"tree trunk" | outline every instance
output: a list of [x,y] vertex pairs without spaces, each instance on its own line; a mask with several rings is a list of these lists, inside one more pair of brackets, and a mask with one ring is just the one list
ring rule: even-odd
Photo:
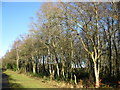
[[50,79],[51,81],[54,77],[54,69],[52,64],[50,64],[49,69],[50,75]]
[[51,69],[51,64],[49,64],[49,70],[50,76],[52,72]]
[[33,69],[33,73],[36,74],[36,64],[34,60],[34,56],[32,56],[32,63]]
[[28,70],[27,71],[28,66],[28,61],[26,59],[25,64],[25,74]]
[[77,81],[75,73],[74,76],[74,83],[77,84]]
[[107,19],[108,29],[108,53],[109,65],[109,77],[111,77],[112,71],[112,61],[111,56],[112,56],[111,43],[111,37],[110,24],[109,18]]
[[[63,74],[61,74],[65,80],[65,64],[64,59],[63,50],[61,53],[61,57],[62,61],[61,59],[62,64],[62,68],[61,73]],[[62,51],[62,46],[61,49]]]
[[[117,51],[118,54],[116,58],[120,58],[120,2],[117,2],[118,14],[118,53]],[[119,72],[120,68],[119,69],[120,65],[120,61],[118,61],[118,68],[117,66],[118,77],[120,77],[120,70]]]
[[33,73],[36,74],[36,65],[37,64],[33,63]]
[[119,56],[118,53],[117,47],[115,41],[113,39],[114,50],[115,48],[116,60],[116,70],[117,78],[119,78],[119,69],[118,56]]
[[45,61],[44,63],[45,59],[44,57],[45,57],[43,54],[43,72],[45,72]]
[[100,87],[99,80],[99,66],[97,69],[97,64],[98,63],[94,62],[94,70],[95,74],[96,86],[94,87],[99,88]]
[[64,63],[63,61],[62,66],[62,71],[61,69],[63,78],[65,78],[65,74],[64,65],[65,67]]
[[59,68],[57,63],[56,65],[57,69],[57,74],[59,78]]
[[17,70],[19,70],[19,58],[18,49],[17,51],[17,60],[16,64],[17,66]]
[[17,69],[19,72],[19,59],[17,59]]
[[59,64],[58,59],[55,51],[55,57],[57,64],[56,63],[57,73],[58,78],[60,73],[59,68]]

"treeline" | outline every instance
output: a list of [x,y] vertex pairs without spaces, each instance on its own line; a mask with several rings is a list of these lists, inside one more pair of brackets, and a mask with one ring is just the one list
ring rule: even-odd
[[61,79],[67,81],[73,81],[76,85],[80,79],[87,78],[93,84],[95,80],[95,88],[100,87],[100,81],[104,79],[117,78],[115,79],[120,80],[120,10],[119,12],[120,7],[120,3],[116,2],[117,3],[110,2],[112,3],[101,3],[103,2],[95,3],[73,2],[68,2],[64,3],[60,2],[58,3],[47,3],[43,4],[37,13],[37,19],[31,22],[31,27],[29,32],[27,35],[23,35],[13,43],[12,49],[8,51],[3,58],[3,67],[9,68],[23,72],[31,72],[35,74],[40,74],[44,76],[48,76],[52,79]]

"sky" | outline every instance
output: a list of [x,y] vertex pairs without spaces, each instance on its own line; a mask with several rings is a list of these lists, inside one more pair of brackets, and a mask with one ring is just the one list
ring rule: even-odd
[[10,49],[14,41],[21,35],[25,33],[27,33],[30,28],[29,26],[31,22],[31,18],[30,20],[31,17],[35,18],[36,17],[36,13],[40,7],[43,3],[41,2],[2,2],[2,31],[1,33],[3,34],[0,34],[1,35],[0,37],[2,38],[1,42],[2,44],[0,46],[0,58],[5,54],[8,49]]

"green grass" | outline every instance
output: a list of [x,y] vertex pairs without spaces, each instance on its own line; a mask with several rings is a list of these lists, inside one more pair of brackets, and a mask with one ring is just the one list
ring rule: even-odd
[[57,83],[58,82],[51,81],[47,81],[41,78],[37,78],[24,75],[25,74],[20,74],[16,72],[9,70],[5,70],[7,71],[3,72],[9,76],[9,81],[11,89],[12,88],[58,88]]

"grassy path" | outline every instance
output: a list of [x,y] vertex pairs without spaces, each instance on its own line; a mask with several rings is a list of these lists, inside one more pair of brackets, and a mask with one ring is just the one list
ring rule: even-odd
[[[73,88],[73,86],[74,85],[70,85],[72,84],[61,82],[63,81],[59,82],[59,83],[53,80],[46,80],[42,78],[35,77],[27,76],[23,74],[18,74],[20,73],[9,70],[7,70],[3,72],[4,76],[3,74],[4,79],[4,83],[3,83],[5,87],[7,86],[5,81],[6,77],[4,75],[7,75],[9,83],[9,86],[12,88]],[[81,88],[81,86],[77,87],[79,85],[75,86],[74,87],[77,88]]]
[[9,76],[9,82],[11,87],[14,88],[58,88],[57,83],[58,82],[52,81],[48,81],[41,78],[36,78],[24,75],[25,74],[20,74],[16,72],[10,70],[6,70],[8,71],[3,72]]

